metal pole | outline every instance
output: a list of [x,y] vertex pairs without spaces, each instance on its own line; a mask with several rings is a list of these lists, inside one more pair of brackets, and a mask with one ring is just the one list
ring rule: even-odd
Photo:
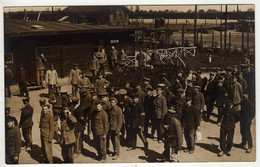
[[242,47],[241,50],[242,48],[242,53],[244,53],[244,31],[242,31]]
[[228,5],[224,5],[226,6],[225,9],[225,26],[224,39],[224,46],[225,52],[226,54],[227,46],[227,40],[226,42],[227,38],[227,13]]
[[184,24],[182,27],[182,46],[184,46]]
[[229,32],[229,58],[231,58],[231,32]]
[[194,45],[195,47],[197,45],[196,40],[197,42],[196,38],[197,34],[196,29],[197,15],[197,5],[195,5],[195,9],[194,18]]
[[149,35],[150,43],[150,49],[152,49],[152,24],[150,22],[150,37]]
[[201,35],[200,39],[201,47],[201,53],[203,50],[203,37],[202,33],[203,29],[202,28],[202,23],[201,26],[201,31],[200,35]]
[[247,53],[249,56],[249,33],[247,33]]

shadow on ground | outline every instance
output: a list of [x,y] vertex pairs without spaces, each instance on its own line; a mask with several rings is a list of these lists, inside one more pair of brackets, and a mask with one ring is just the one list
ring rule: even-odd
[[206,137],[209,139],[213,139],[219,142],[220,142],[220,139],[217,137]]
[[196,145],[206,150],[216,154],[219,153],[220,150],[218,149],[218,145],[214,144],[198,143],[196,143]]
[[146,160],[148,162],[157,162],[157,160],[155,159],[162,157],[162,154],[152,150],[149,149],[144,151],[145,155],[146,156],[140,156],[137,158],[144,160]]

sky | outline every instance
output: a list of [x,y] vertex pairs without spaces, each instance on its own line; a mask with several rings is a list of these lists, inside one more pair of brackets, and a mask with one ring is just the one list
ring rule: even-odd
[[[176,10],[185,12],[190,9],[193,10],[194,10],[194,5],[174,5],[176,6],[170,5],[172,6],[166,5],[168,6],[139,6],[140,8],[140,10],[148,10],[146,11],[153,10],[157,10],[155,11],[161,10],[163,11],[167,9],[170,10]],[[9,12],[24,11],[25,8],[28,11],[32,11],[30,10],[37,11],[44,11],[48,10],[50,11],[52,10],[50,6],[45,6],[47,7],[6,7],[4,8],[4,12]],[[209,9],[214,9],[220,11],[221,9],[221,5],[198,5],[198,10],[200,10],[202,9],[206,11]],[[253,9],[256,7],[253,5],[239,5],[239,10],[244,11],[248,10],[249,9]],[[232,11],[237,10],[237,5],[228,5],[228,11]],[[54,7],[54,9],[58,10],[59,7],[62,11],[62,9],[66,8],[66,6],[61,6],[57,7]],[[222,9],[225,10],[225,5],[223,5]],[[134,8],[135,10],[135,7]]]

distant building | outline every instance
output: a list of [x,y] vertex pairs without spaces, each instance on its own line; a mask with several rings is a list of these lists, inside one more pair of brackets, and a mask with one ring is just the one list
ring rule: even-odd
[[128,25],[129,23],[129,16],[130,10],[124,6],[72,6],[67,8],[62,11],[65,14],[69,16],[66,20],[67,21],[74,23],[90,23],[96,25],[108,25],[117,26]]

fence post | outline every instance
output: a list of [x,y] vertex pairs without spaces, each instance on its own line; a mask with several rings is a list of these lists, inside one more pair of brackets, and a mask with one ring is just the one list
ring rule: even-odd
[[249,33],[247,33],[247,55],[249,55]]
[[184,24],[182,27],[182,46],[184,46]]
[[242,31],[242,49],[241,47],[242,50],[242,54],[244,51],[244,31]]
[[150,42],[150,51],[152,48],[152,24],[150,22],[150,34],[149,38]]
[[231,32],[229,32],[229,56],[231,59]]
[[212,31],[212,51],[214,48],[214,31]]

